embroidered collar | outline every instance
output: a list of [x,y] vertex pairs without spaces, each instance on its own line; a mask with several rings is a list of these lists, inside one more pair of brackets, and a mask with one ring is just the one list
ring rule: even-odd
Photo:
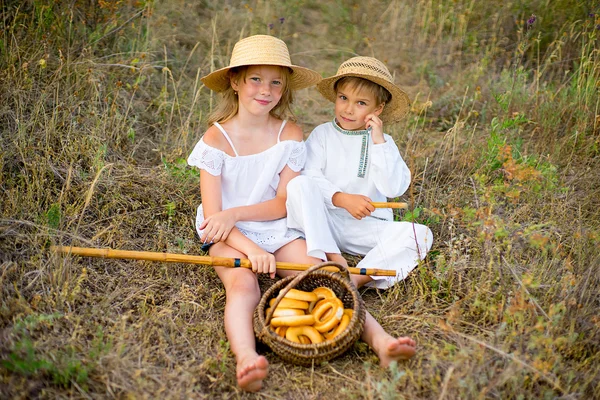
[[335,129],[339,132],[343,134],[352,136],[359,135],[368,135],[369,133],[369,129],[352,131],[346,130],[345,130],[338,125],[336,119],[334,118],[332,122]]
[[361,151],[359,158],[359,165],[357,175],[357,177],[361,178],[365,178],[366,173],[368,165],[369,155],[369,137],[370,129],[361,130],[357,131],[350,131],[342,129],[336,122],[335,117],[332,123],[333,123],[334,128],[341,133],[345,135],[358,136],[362,136],[362,140]]

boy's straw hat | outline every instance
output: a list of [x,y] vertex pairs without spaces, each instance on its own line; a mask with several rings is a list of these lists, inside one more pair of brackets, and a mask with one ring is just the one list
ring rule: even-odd
[[358,56],[360,57],[354,57],[342,63],[338,69],[336,75],[323,79],[317,86],[317,90],[327,99],[335,103],[337,94],[334,88],[336,82],[343,77],[349,76],[362,78],[373,82],[383,87],[391,93],[391,100],[387,102],[382,113],[379,117],[385,122],[396,122],[400,120],[408,113],[410,105],[410,100],[406,93],[393,83],[393,78],[386,66],[380,61],[374,58]]
[[237,42],[233,49],[229,66],[215,71],[201,78],[201,81],[210,89],[217,92],[221,92],[227,89],[230,85],[228,73],[231,68],[243,66],[258,65],[269,65],[289,67],[292,71],[289,86],[293,90],[305,88],[313,85],[321,80],[320,74],[310,69],[298,66],[292,64],[287,46],[283,41],[275,37],[267,35],[255,35],[243,39]]

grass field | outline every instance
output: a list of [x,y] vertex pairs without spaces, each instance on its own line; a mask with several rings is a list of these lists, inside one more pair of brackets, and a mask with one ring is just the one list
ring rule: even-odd
[[[132,398],[403,399],[600,399],[600,4],[588,0],[519,0],[269,1],[0,0],[0,398]],[[396,216],[431,226],[436,241],[429,256],[406,280],[387,291],[364,290],[362,294],[371,313],[394,335],[411,335],[418,343],[418,355],[386,371],[366,344],[358,342],[345,355],[317,368],[286,365],[264,346],[259,349],[270,360],[270,374],[260,394],[244,394],[236,387],[235,366],[223,329],[224,289],[212,268],[203,266],[57,256],[48,249],[57,244],[193,254],[202,254],[192,223],[200,200],[197,172],[184,161],[206,128],[206,118],[216,100],[198,78],[227,64],[233,44],[244,36],[269,33],[287,42],[294,62],[331,76],[341,61],[357,54],[382,59],[414,101],[408,119],[385,130],[394,137],[415,178],[408,192],[398,200],[410,202],[410,210]],[[332,119],[332,107],[312,88],[298,92],[293,109],[307,136],[316,125]]]

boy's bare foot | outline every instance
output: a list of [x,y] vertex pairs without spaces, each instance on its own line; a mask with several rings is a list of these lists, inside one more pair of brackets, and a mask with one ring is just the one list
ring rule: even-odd
[[262,387],[262,382],[266,377],[268,373],[268,361],[264,356],[260,356],[254,352],[238,359],[236,376],[238,385],[244,390],[250,392],[254,392],[259,391]]
[[408,337],[403,337],[395,338],[389,335],[386,339],[382,340],[379,349],[375,349],[380,359],[380,365],[383,367],[388,367],[391,362],[396,361],[405,360],[410,358],[416,354],[416,345],[415,341]]

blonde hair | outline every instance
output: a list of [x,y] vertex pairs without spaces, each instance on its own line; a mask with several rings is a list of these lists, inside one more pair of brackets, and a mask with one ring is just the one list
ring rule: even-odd
[[366,90],[370,92],[374,95],[377,105],[378,106],[383,103],[387,103],[391,100],[392,96],[390,92],[382,86],[365,78],[350,76],[344,76],[334,83],[334,91],[347,87],[352,90],[357,91]]
[[[230,85],[221,94],[221,98],[216,107],[208,117],[208,126],[212,126],[216,122],[223,123],[234,117],[239,112],[239,106],[237,94]],[[292,121],[296,120],[291,108],[293,101],[293,94],[289,84],[291,76],[292,70],[286,67],[279,67],[282,73],[283,87],[282,96],[278,103],[270,112],[271,115],[279,119],[287,119]],[[248,65],[229,69],[228,74],[229,79],[236,80],[242,80],[245,82]]]

